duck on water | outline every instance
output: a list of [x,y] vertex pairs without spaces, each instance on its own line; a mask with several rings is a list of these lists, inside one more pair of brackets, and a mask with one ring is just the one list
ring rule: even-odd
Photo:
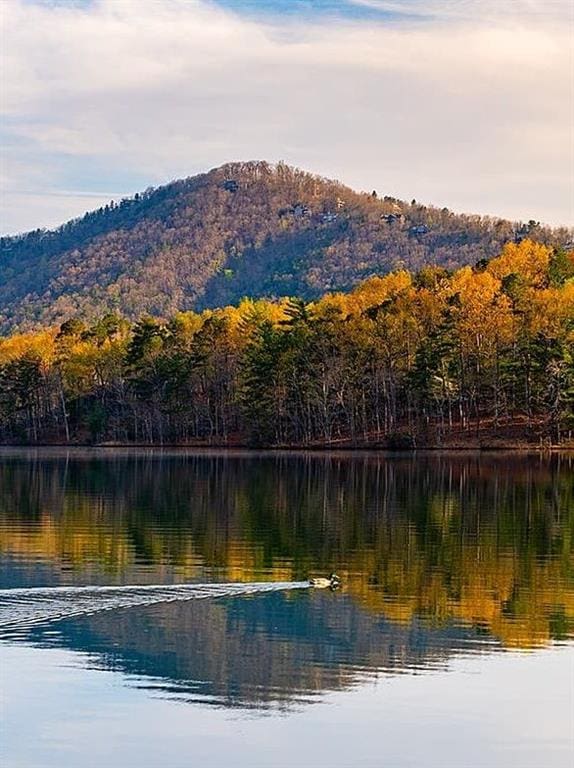
[[316,588],[329,588],[333,590],[340,588],[341,584],[341,579],[337,574],[333,573],[327,578],[321,577],[309,579],[309,583],[311,587]]

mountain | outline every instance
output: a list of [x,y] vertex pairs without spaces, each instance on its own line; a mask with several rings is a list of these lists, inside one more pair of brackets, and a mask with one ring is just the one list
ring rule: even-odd
[[402,266],[416,270],[430,263],[452,268],[495,256],[506,241],[528,235],[531,239],[564,244],[571,236],[567,229],[551,230],[532,221],[524,226],[500,219],[454,214],[450,211],[354,191],[340,184],[284,165],[250,162],[228,164],[207,173],[175,182],[108,205],[51,231],[38,230],[0,240],[0,328],[2,332],[62,321],[77,313],[91,316],[115,309],[132,318],[145,312],[158,315],[237,302],[244,296],[267,297],[294,295],[309,299],[331,290],[344,290],[375,273],[384,273]]

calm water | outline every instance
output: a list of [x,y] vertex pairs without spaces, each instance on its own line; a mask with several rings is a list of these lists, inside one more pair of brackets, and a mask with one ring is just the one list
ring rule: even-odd
[[[211,452],[0,449],[0,671],[2,687],[2,768],[56,766],[330,766],[570,766],[574,753],[574,457],[503,454],[292,454]],[[343,579],[341,591],[308,589],[307,578],[335,570]]]

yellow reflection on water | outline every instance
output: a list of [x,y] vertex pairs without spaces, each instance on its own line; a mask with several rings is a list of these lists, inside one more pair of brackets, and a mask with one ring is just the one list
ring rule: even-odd
[[510,647],[535,647],[571,636],[574,628],[573,472],[570,460],[509,457],[466,458],[430,457],[416,460],[364,457],[238,459],[189,456],[157,461],[126,456],[120,460],[68,461],[65,474],[59,461],[31,462],[17,458],[0,462],[0,555],[15,559],[23,572],[30,563],[48,562],[62,571],[62,580],[74,580],[74,572],[86,571],[126,581],[189,580],[209,577],[242,582],[262,580],[292,581],[336,569],[343,580],[343,591],[368,611],[404,625],[420,617],[436,627],[452,621],[486,631]]

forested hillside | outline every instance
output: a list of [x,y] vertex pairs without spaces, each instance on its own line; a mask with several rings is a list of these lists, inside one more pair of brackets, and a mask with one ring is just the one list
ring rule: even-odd
[[359,194],[339,184],[286,166],[256,162],[236,163],[111,204],[50,232],[40,230],[0,240],[0,332],[63,321],[79,313],[89,319],[113,310],[133,320],[143,313],[166,318],[176,312],[237,303],[243,296],[270,298],[295,295],[308,301],[330,290],[348,290],[369,276],[401,268],[416,270],[430,263],[451,269],[497,255],[505,242],[529,238],[543,243],[564,244],[572,235],[566,230],[550,230],[531,222],[524,224],[466,215],[371,194]]
[[330,293],[310,304],[301,299],[243,301],[236,307],[181,313],[163,321],[145,315],[135,323],[111,313],[91,323],[75,317],[55,328],[0,339],[0,440],[7,442],[112,442],[279,445],[384,445],[390,447],[466,444],[485,445],[571,441],[574,428],[574,261],[570,253],[525,240],[519,244],[509,243],[491,262],[450,272],[429,266],[415,274],[400,271],[368,279],[349,293]]

